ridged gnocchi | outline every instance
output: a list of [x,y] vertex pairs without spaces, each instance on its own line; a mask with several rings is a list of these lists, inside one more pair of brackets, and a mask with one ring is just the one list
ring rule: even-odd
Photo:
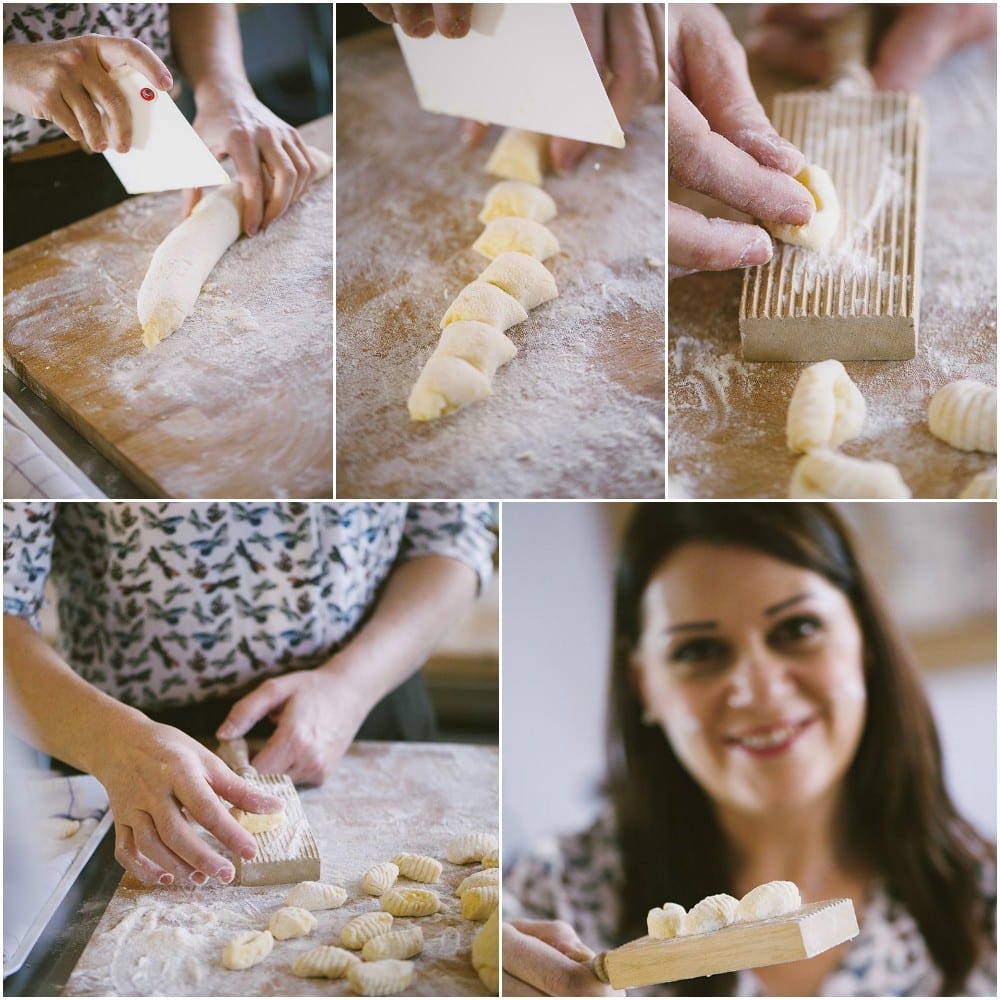
[[706,897],[693,906],[684,919],[684,935],[692,935],[717,930],[734,922],[739,900],[728,894],[722,893]]
[[839,200],[832,180],[826,170],[815,164],[809,164],[794,177],[806,188],[815,202],[816,210],[811,222],[801,225],[764,222],[765,228],[775,237],[787,243],[822,252],[828,251],[840,222],[841,212]]
[[253,834],[261,834],[284,825],[286,821],[286,814],[283,808],[273,813],[252,813],[235,807],[231,807],[230,812],[243,829]]
[[515,180],[498,181],[487,193],[484,206],[477,219],[484,224],[496,218],[509,216],[525,218],[544,224],[557,216],[556,202],[541,188],[528,182]]
[[394,960],[383,960],[374,962],[359,962],[348,971],[348,978],[352,986],[359,995],[368,996],[387,996],[399,993],[406,989],[412,977],[413,962]]
[[485,853],[481,859],[481,862],[484,867],[498,869],[500,864],[499,849],[498,847]]
[[419,926],[412,926],[399,930],[394,930],[371,939],[362,947],[362,956],[365,961],[374,961],[388,959],[395,959],[399,960],[411,958],[422,951],[424,944],[423,932]]
[[300,937],[310,933],[317,926],[317,919],[310,910],[301,907],[285,906],[276,911],[271,917],[269,923],[269,929],[275,940],[285,940]]
[[400,853],[393,858],[393,862],[398,868],[401,875],[409,879],[423,883],[433,883],[439,878],[443,870],[441,862],[434,858],[427,856],[408,853]]
[[802,904],[800,892],[796,884],[790,881],[772,881],[757,886],[742,897],[736,911],[736,921],[741,922],[765,919],[790,913],[800,908]]
[[887,462],[869,461],[845,456],[827,449],[816,449],[800,459],[793,471],[789,489],[790,499],[910,499],[911,493],[896,467]]
[[485,165],[486,172],[503,178],[523,181],[538,185],[542,184],[546,163],[547,138],[543,135],[523,130],[508,128],[502,134]]
[[997,472],[995,468],[975,475],[958,496],[962,499],[997,499]]
[[378,911],[370,911],[353,918],[345,925],[341,932],[341,944],[346,948],[359,951],[368,941],[377,936],[388,932],[392,929],[393,917],[391,913]]
[[244,970],[257,964],[270,954],[274,945],[274,939],[270,931],[255,931],[251,930],[240,933],[225,945],[222,956],[222,965],[229,970]]
[[321,978],[334,979],[344,977],[351,967],[360,961],[356,955],[342,948],[331,946],[319,946],[297,956],[291,969],[293,975],[303,978]]
[[676,903],[667,902],[661,907],[656,907],[650,910],[647,915],[647,929],[649,936],[658,939],[668,939],[678,936],[682,936],[685,932],[685,922],[686,912],[683,906]]
[[441,904],[439,896],[433,890],[412,888],[395,887],[386,892],[381,899],[381,905],[383,910],[395,916],[404,917],[417,917],[430,915],[439,911]]
[[492,994],[499,994],[499,923],[500,913],[499,909],[494,909],[483,928],[475,936],[472,946],[472,964],[484,985]]
[[302,882],[295,886],[286,897],[284,905],[288,907],[299,907],[312,911],[340,908],[347,900],[347,892],[344,888],[336,885],[317,882]]
[[386,862],[374,866],[366,871],[362,877],[362,886],[366,894],[380,896],[394,885],[399,875],[399,869],[397,865],[391,862]]
[[468,864],[482,861],[483,856],[498,852],[499,847],[498,840],[494,835],[483,832],[462,835],[453,839],[447,846],[446,856],[448,861],[455,864]]
[[492,911],[499,905],[500,895],[500,887],[496,885],[471,888],[461,895],[461,914],[464,919],[476,921],[487,919]]
[[997,388],[974,380],[959,380],[946,385],[933,396],[928,411],[928,423],[932,434],[953,447],[962,450],[996,453],[997,415]]
[[833,448],[859,434],[865,421],[866,405],[862,395],[839,360],[828,360],[809,366],[801,373],[790,400],[787,415],[786,430],[788,447],[795,452],[808,452],[817,448]]
[[525,320],[527,316],[526,310],[516,298],[494,284],[478,279],[464,287],[446,312],[440,323],[442,329],[458,321],[470,320],[488,324],[502,331]]
[[473,888],[500,884],[500,873],[498,868],[491,868],[466,876],[459,884],[456,889],[456,894],[461,897],[464,893]]
[[495,219],[488,223],[482,233],[473,244],[473,249],[492,260],[506,251],[518,251],[530,254],[542,262],[559,252],[559,243],[553,233],[544,226],[531,220],[512,217],[504,217]]
[[554,278],[544,264],[529,254],[518,251],[508,251],[498,255],[484,270],[478,280],[495,285],[517,300],[525,310],[529,310],[557,297],[558,291]]

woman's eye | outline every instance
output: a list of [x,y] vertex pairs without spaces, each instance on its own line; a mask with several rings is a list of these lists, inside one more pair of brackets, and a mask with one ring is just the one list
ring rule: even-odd
[[809,615],[799,615],[779,623],[771,632],[772,639],[779,642],[794,642],[807,640],[819,634],[822,629],[822,624],[817,617]]
[[725,644],[718,640],[710,638],[689,639],[671,651],[669,658],[671,662],[687,665],[697,665],[715,662],[720,660],[725,656],[726,650]]

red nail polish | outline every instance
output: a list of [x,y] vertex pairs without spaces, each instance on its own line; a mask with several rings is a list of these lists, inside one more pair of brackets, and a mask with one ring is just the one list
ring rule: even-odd
[[158,882],[160,885],[167,886],[172,884],[174,880],[173,874],[165,873],[158,878]]

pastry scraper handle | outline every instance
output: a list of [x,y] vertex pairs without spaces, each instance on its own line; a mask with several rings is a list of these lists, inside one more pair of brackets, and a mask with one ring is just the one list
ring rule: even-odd
[[867,68],[868,55],[872,26],[871,13],[867,5],[861,4],[854,7],[830,26],[827,35],[827,43],[830,54],[830,68],[826,80],[827,86],[834,88],[845,86],[862,87],[866,90],[874,90],[874,82]]
[[252,778],[259,777],[257,770],[250,764],[248,746],[246,740],[242,738],[220,741],[217,752],[219,757],[239,776],[245,778]]

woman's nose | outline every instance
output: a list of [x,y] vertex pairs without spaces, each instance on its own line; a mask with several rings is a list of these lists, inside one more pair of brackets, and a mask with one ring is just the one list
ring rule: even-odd
[[779,703],[792,691],[793,685],[786,665],[781,657],[771,651],[761,642],[751,641],[741,653],[735,669],[732,673],[728,701],[729,707],[771,706]]

